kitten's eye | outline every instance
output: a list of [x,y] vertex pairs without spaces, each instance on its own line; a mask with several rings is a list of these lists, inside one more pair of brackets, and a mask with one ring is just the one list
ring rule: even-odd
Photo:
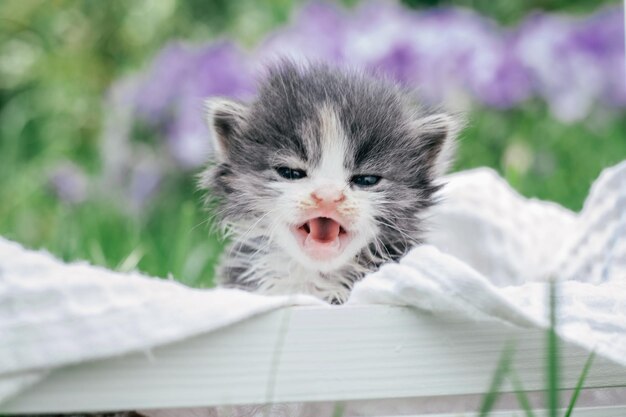
[[375,185],[381,180],[381,176],[369,175],[362,175],[358,176],[354,176],[351,181],[353,182],[352,183],[360,187],[369,187]]
[[289,167],[278,167],[276,168],[275,168],[278,174],[282,177],[286,179],[293,180],[298,180],[306,177],[307,176],[305,171],[304,170],[288,168]]

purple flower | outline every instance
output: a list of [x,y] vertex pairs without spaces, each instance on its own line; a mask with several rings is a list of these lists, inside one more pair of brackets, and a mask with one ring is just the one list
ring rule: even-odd
[[624,12],[622,7],[608,7],[585,19],[580,21],[572,31],[569,41],[572,48],[578,51],[578,53],[585,56],[598,67],[598,71],[602,73],[602,91],[599,99],[611,105],[626,106],[626,71],[624,21]]
[[[331,3],[313,2],[300,9],[291,24],[272,33],[252,52],[247,54],[231,43],[222,41],[193,46],[178,42],[166,46],[145,72],[114,84],[108,97],[103,142],[105,176],[111,184],[118,184],[137,201],[144,200],[157,188],[166,166],[191,169],[201,166],[210,154],[210,134],[203,119],[203,99],[212,96],[224,96],[245,99],[254,93],[254,77],[264,65],[279,57],[290,57],[297,60],[321,60],[386,75],[417,91],[424,102],[460,107],[473,102],[496,108],[507,108],[518,105],[532,97],[539,97],[545,100],[554,116],[565,123],[585,118],[598,104],[623,109],[626,105],[626,79],[623,14],[620,6],[606,7],[587,17],[576,18],[555,14],[532,14],[516,28],[504,28],[470,10],[450,8],[416,11],[391,3],[371,0],[352,10],[345,10]],[[144,147],[132,141],[137,126],[147,129],[157,143],[157,147]]]
[[80,203],[86,199],[88,191],[88,180],[83,170],[72,162],[66,161],[57,166],[49,175],[48,181],[49,185],[60,200],[70,203]]
[[134,163],[129,172],[127,178],[127,183],[125,188],[126,200],[130,202],[130,208],[136,210],[141,209],[145,204],[157,191],[163,177],[164,168],[163,163],[156,158],[152,157],[149,153],[144,153],[141,158]]
[[195,55],[191,64],[193,71],[189,71],[186,78],[179,83],[177,98],[171,101],[171,111],[173,116],[166,129],[167,139],[167,145],[176,162],[186,168],[194,168],[200,166],[207,160],[208,154],[211,150],[209,132],[205,124],[203,112],[203,102],[207,97],[216,96],[227,96],[235,98],[240,98],[248,96],[253,92],[253,77],[247,60],[232,44],[222,43],[206,49],[199,49]]
[[422,12],[407,9],[398,5],[371,0],[350,12],[329,3],[314,2],[303,7],[290,25],[271,34],[250,57],[224,41],[193,47],[180,43],[172,43],[160,53],[138,83],[134,112],[138,118],[163,135],[168,150],[175,161],[184,167],[192,168],[200,165],[209,149],[208,133],[202,122],[202,101],[204,97],[217,95],[245,97],[254,91],[252,74],[262,65],[279,56],[288,56],[295,59],[328,61],[386,74],[410,87],[418,88],[423,100],[431,102],[452,101],[468,96],[487,106],[512,107],[535,95],[543,97],[549,104],[555,116],[564,121],[576,120],[586,116],[597,102],[619,105],[626,105],[626,87],[624,77],[624,32],[621,7],[609,7],[587,18],[575,19],[553,14],[534,14],[516,29],[503,29],[490,20],[466,9],[438,9]]
[[532,76],[535,84],[535,91],[547,101],[554,115],[561,120],[567,122],[579,120],[587,116],[595,104],[603,102],[615,105],[626,105],[626,93],[624,59],[623,15],[620,7],[611,7],[585,19],[575,19],[568,17],[548,14],[531,16],[519,29],[516,51],[522,62]]
[[340,63],[345,59],[344,52],[344,42],[347,20],[345,13],[336,6],[329,3],[313,2],[303,7],[298,14],[293,24],[270,35],[266,41],[260,46],[255,58],[259,62],[270,62],[278,57],[289,57],[294,59],[315,60],[321,60],[329,62]]
[[416,84],[422,67],[425,62],[420,55],[420,51],[413,35],[414,20],[412,15],[399,6],[389,5],[382,7],[376,2],[366,3],[357,10],[346,33],[345,53],[348,63],[354,67],[368,69],[373,72],[386,74],[408,86]]
[[248,95],[252,90],[252,79],[249,64],[242,53],[230,43],[222,42],[205,48],[199,47],[193,49],[179,44],[167,48],[156,60],[137,93],[137,107],[140,117],[156,129],[163,128],[167,147],[175,161],[184,167],[195,168],[204,162],[210,149],[209,133],[204,123],[202,112],[204,99],[211,96],[222,96],[240,97]]
[[193,70],[196,51],[191,47],[182,43],[176,42],[166,46],[157,56],[139,84],[136,99],[136,112],[140,117],[157,122],[177,98],[181,86]]

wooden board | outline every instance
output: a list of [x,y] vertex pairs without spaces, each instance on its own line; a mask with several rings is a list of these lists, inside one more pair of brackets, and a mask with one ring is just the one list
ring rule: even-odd
[[[626,407],[620,406],[614,407],[579,408],[576,408],[572,414],[572,417],[622,417],[626,416]],[[447,413],[445,414],[431,414],[413,415],[391,416],[380,416],[383,417],[469,417],[474,415],[471,414]],[[519,411],[496,411],[489,414],[489,417],[521,417],[525,415]],[[544,410],[540,410],[538,411],[533,411],[535,417],[546,417],[550,415]],[[559,412],[559,416],[565,415],[565,408]]]
[[[486,391],[504,345],[513,339],[516,345],[515,366],[527,390],[542,390],[544,383],[544,331],[517,329],[498,322],[482,323],[437,318],[406,308],[383,306],[329,308],[297,307],[277,311],[216,332],[146,352],[63,368],[52,373],[48,378],[0,407],[1,413],[39,413],[227,405],[311,401],[333,401],[480,394]],[[597,359],[587,379],[586,387],[626,387],[626,369],[602,359]],[[573,388],[588,355],[584,350],[567,345],[563,352],[563,388]]]

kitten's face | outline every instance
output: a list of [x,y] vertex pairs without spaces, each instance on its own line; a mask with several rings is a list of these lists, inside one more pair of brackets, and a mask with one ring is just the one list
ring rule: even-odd
[[268,170],[262,174],[267,178],[266,188],[271,191],[274,209],[268,216],[274,224],[271,234],[275,242],[301,264],[309,268],[325,272],[340,268],[350,262],[365,246],[374,241],[379,231],[376,216],[384,217],[387,208],[384,203],[390,199],[389,191],[392,184],[389,179],[382,177],[383,172],[374,168],[356,167],[354,163],[354,146],[344,129],[337,111],[329,106],[324,106],[308,120],[299,133],[307,151],[307,158],[284,149],[276,149],[268,164]]
[[356,261],[358,257],[384,258],[403,251],[418,240],[419,216],[422,209],[430,205],[435,187],[433,182],[453,127],[450,118],[444,115],[426,116],[419,114],[407,95],[395,87],[360,75],[341,73],[324,67],[307,70],[286,66],[274,70],[266,83],[262,85],[257,100],[248,105],[224,100],[211,101],[209,108],[211,125],[214,129],[217,166],[209,171],[205,180],[221,202],[222,219],[232,227],[238,239],[249,240],[262,236],[262,245],[274,245],[304,267],[321,272],[338,270]]

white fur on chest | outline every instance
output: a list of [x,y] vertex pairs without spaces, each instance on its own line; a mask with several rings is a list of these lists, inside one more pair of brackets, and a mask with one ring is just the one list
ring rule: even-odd
[[245,262],[247,271],[241,278],[242,283],[248,282],[256,287],[255,292],[272,295],[307,294],[328,301],[337,300],[342,302],[346,300],[349,294],[352,280],[349,273],[344,270],[328,273],[322,273],[308,268],[299,263],[282,250],[271,250],[266,253],[258,253],[252,256],[227,260],[230,263],[237,263],[242,267]]

